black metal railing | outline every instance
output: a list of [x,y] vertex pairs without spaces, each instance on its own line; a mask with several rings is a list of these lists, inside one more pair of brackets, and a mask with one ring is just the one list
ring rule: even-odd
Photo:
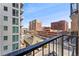
[[72,35],[57,35],[59,36],[55,36],[43,41],[38,43],[34,45],[29,46],[25,48],[21,49],[18,50],[7,54],[4,56],[25,56],[23,55],[30,56],[41,56],[39,55],[44,56],[66,56],[64,55],[68,56],[72,56],[70,55],[76,56],[74,55],[78,56],[78,36]]

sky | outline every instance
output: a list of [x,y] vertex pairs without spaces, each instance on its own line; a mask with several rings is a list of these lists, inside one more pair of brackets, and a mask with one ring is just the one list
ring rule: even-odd
[[24,7],[24,14],[23,12],[24,20],[22,21],[23,27],[24,27],[28,28],[29,24],[29,21],[31,21],[35,19],[37,19],[41,21],[43,26],[51,26],[51,22],[59,21],[62,20],[66,20],[69,24],[68,23],[70,29],[71,24],[70,26],[71,21],[70,16],[70,4],[68,3],[25,3],[23,9]]

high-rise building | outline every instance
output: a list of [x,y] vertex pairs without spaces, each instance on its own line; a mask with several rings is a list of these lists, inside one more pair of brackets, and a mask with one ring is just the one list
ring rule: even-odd
[[16,50],[20,48],[19,43],[20,45],[20,35],[21,21],[23,20],[22,16],[23,12],[22,7],[23,9],[23,4],[21,3],[0,3],[0,55],[3,55],[11,52]]
[[66,31],[68,30],[68,23],[66,21],[62,20],[57,22],[52,22],[51,25],[51,29],[55,30],[59,30]]
[[29,22],[29,30],[41,31],[42,29],[42,24],[39,20],[35,19],[35,20]]
[[[70,16],[72,21],[71,22],[71,34],[74,35],[78,35],[79,36],[79,3],[71,3],[70,6]],[[79,38],[78,39],[78,52],[77,52],[79,56]]]

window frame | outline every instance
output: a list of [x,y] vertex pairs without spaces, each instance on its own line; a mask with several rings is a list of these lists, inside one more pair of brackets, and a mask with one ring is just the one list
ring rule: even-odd
[[4,31],[7,31],[8,30],[8,26],[4,26]]
[[4,11],[8,11],[8,7],[6,6],[4,6]]
[[[4,36],[4,38],[2,39],[7,40],[8,40],[8,36]],[[6,38],[7,39],[5,39],[5,38]]]

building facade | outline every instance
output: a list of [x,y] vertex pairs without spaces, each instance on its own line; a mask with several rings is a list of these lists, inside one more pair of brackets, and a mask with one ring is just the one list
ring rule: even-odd
[[55,30],[59,30],[66,31],[68,30],[68,23],[66,21],[62,20],[57,22],[52,22],[51,25],[51,29]]
[[0,3],[0,55],[3,55],[11,52],[16,50],[20,48],[19,46],[20,44],[20,34],[21,24],[22,19],[23,20],[22,16],[23,10],[22,11],[23,5],[22,3]]
[[57,31],[56,30],[52,30],[51,27],[43,27],[43,30],[42,31],[38,31],[38,35],[42,36],[43,37],[51,37],[56,34],[57,34]]
[[71,22],[71,31],[77,33],[79,36],[79,4],[77,3],[73,3],[69,6],[71,6],[70,9],[71,7],[70,12],[70,16],[72,21]]
[[40,31],[42,30],[42,24],[39,20],[35,19],[35,20],[29,22],[29,30]]
[[[79,3],[71,3],[70,6],[70,17],[72,21],[71,22],[71,34],[74,35],[78,35],[79,36]],[[78,39],[78,56],[79,54],[79,38]]]

